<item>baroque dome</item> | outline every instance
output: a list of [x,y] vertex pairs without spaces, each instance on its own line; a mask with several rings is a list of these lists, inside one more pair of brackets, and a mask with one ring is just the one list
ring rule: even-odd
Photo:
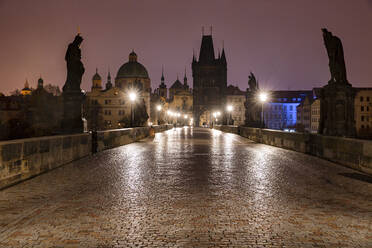
[[149,78],[148,73],[146,69],[141,63],[137,62],[137,55],[132,51],[129,56],[129,62],[126,63],[122,65],[118,71],[116,78],[118,79],[121,78]]

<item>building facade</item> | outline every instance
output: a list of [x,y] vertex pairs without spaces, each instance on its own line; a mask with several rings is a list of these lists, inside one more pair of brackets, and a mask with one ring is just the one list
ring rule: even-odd
[[354,104],[355,106],[355,119],[357,136],[361,138],[367,138],[372,139],[372,88],[357,88],[357,91]]
[[[242,91],[236,86],[229,85],[227,88],[226,95],[226,105],[228,106],[232,106],[231,117],[231,123],[234,125],[244,125],[245,121],[245,108],[246,92]],[[230,115],[226,118],[230,119]]]
[[227,73],[227,63],[224,49],[222,50],[222,54],[215,57],[212,35],[203,35],[201,45],[198,61],[193,55],[192,69],[193,81],[193,109],[194,123],[196,126],[205,125],[211,125],[213,118],[212,113],[215,111],[222,111],[226,103]]
[[[148,73],[145,67],[137,61],[137,54],[132,51],[129,55],[129,61],[121,66],[118,71],[115,80],[115,86],[112,85],[110,73],[108,73],[106,87],[102,88],[102,79],[98,72],[93,76],[91,91],[86,93],[86,99],[84,105],[84,115],[88,122],[88,130],[100,130],[120,128],[124,127],[145,125],[149,124],[150,105],[151,83]],[[132,92],[136,95],[136,99],[132,102],[129,96]]]
[[[297,113],[297,108],[300,104],[307,96],[312,97],[312,91],[269,91],[269,97],[268,102],[263,104],[263,111],[264,121],[265,127],[270,129],[285,130],[294,130],[296,125],[298,116]],[[303,118],[301,114],[299,118]]]

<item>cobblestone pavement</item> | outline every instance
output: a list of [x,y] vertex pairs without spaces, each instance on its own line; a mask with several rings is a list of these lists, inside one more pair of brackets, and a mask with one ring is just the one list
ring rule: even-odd
[[0,247],[214,247],[372,247],[372,184],[365,180],[359,180],[349,177],[361,173],[311,156],[252,142],[236,135],[208,129],[177,128],[163,133],[158,133],[153,141],[149,139],[103,152],[72,163],[4,190],[0,191]]

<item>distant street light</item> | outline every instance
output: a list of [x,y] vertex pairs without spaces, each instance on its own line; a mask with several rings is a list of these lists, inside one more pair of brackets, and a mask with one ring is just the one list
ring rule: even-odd
[[129,97],[131,104],[131,117],[130,126],[133,127],[134,121],[134,116],[133,105],[137,98],[137,94],[135,92],[131,92],[129,93]]
[[229,121],[228,125],[230,125],[232,117],[231,115],[233,114],[231,113],[233,110],[233,106],[232,105],[228,105],[227,108],[228,113],[229,111]]
[[268,100],[268,96],[266,92],[261,92],[258,97],[260,102],[261,102],[261,128],[264,128],[264,103]]
[[157,105],[156,109],[157,107],[157,124],[160,125],[159,114],[160,110],[161,112],[162,106],[161,105]]

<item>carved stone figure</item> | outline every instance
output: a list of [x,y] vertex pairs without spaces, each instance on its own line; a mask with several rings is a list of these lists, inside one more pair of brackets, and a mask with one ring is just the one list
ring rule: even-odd
[[331,78],[330,83],[347,83],[347,77],[345,64],[344,57],[344,53],[342,44],[341,40],[326,29],[324,28],[323,30],[322,28],[324,43],[326,47],[329,59],[329,65],[331,76]]
[[81,61],[81,53],[80,46],[83,40],[83,38],[79,35],[81,34],[77,34],[73,42],[69,44],[65,57],[65,58],[67,65],[67,77],[64,87],[63,85],[63,90],[64,92],[73,91],[81,91],[80,87],[81,83],[82,77],[85,71],[83,64]]
[[254,127],[259,127],[261,126],[260,115],[260,107],[257,103],[257,96],[259,88],[257,79],[256,78],[252,71],[248,77],[248,81],[249,89],[247,89],[246,94],[246,100],[244,104],[245,106],[245,126]]
[[73,42],[69,44],[65,57],[67,65],[67,78],[65,84],[63,88],[63,101],[64,107],[63,118],[61,126],[63,133],[80,133],[84,131],[84,123],[82,117],[82,106],[84,95],[81,91],[80,85],[81,85],[82,76],[85,70],[83,65],[81,61],[81,53],[80,46],[83,40],[79,33],[77,34]]
[[342,44],[340,39],[332,35],[332,33],[327,31],[327,29],[322,29],[324,42],[326,47],[329,58],[329,66],[331,74],[331,81],[321,89],[319,97],[320,99],[320,117],[318,134],[321,134],[334,136],[355,137],[356,133],[354,115],[354,106],[355,90],[347,81],[345,64]]
[[258,83],[256,78],[254,74],[253,75],[252,71],[248,77],[249,78],[248,83],[250,91],[256,91],[258,88]]

